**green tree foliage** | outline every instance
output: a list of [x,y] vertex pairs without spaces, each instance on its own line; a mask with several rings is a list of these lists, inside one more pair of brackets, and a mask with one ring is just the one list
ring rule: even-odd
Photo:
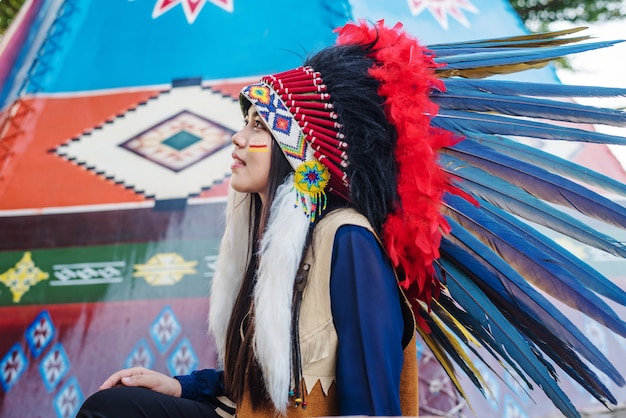
[[11,23],[19,11],[20,7],[21,7],[25,0],[0,0],[0,34],[4,33]]
[[603,22],[611,20],[620,19],[626,16],[626,2],[623,0],[593,0],[589,1],[569,0],[553,1],[555,0],[510,0],[512,6],[531,30],[535,31],[547,29],[548,25],[553,22],[565,21],[579,24],[586,23]]

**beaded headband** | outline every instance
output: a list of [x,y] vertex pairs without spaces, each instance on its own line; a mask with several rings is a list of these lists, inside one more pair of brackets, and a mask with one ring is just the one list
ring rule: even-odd
[[[309,214],[312,222],[325,207],[326,197],[325,192],[330,191],[347,199],[349,185],[345,170],[348,164],[347,143],[343,141],[344,135],[340,132],[342,125],[337,122],[338,117],[319,72],[315,72],[311,67],[299,67],[295,69],[262,78],[261,82],[247,86],[240,92],[240,99],[244,98],[254,105],[282,150],[295,172],[295,186],[306,213]],[[310,199],[310,208],[306,203],[306,198]]]

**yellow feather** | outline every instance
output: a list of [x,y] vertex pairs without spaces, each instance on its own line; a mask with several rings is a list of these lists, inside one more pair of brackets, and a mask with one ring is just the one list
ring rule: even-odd
[[456,388],[462,396],[467,402],[467,397],[460,384],[456,376],[453,363],[451,361],[444,350],[443,351],[430,335],[422,330],[418,327],[417,329],[421,336],[423,340],[432,352],[442,366]]
[[[437,315],[431,314],[431,317],[438,327],[445,335],[450,344],[480,382],[481,386],[492,396],[493,396],[486,381],[483,378],[479,371],[475,366],[474,363],[463,348],[454,334],[448,331],[448,327]],[[464,326],[453,316],[437,301],[433,299],[433,302],[439,312],[438,315],[443,313],[450,323],[465,337],[467,341],[478,347],[482,346],[471,334],[469,330]]]
[[[438,300],[433,300],[434,304],[443,312],[450,322],[454,324],[455,328],[459,330],[463,335],[466,339],[468,341],[478,347],[482,346],[477,339],[473,336],[469,330],[464,326],[452,315],[447,310]],[[437,321],[440,322],[439,318],[433,318]]]
[[531,69],[537,69],[546,66],[549,62],[555,59],[547,59],[545,60],[506,65],[490,66],[481,67],[477,68],[463,69],[442,70],[436,71],[437,76],[441,78],[459,77],[475,79],[488,77],[499,74],[507,74],[519,72]]
[[[587,29],[585,26],[565,30],[502,38],[481,40],[473,43],[477,45],[489,43],[494,44],[500,43],[505,44],[511,42],[520,42],[515,45],[515,48],[534,48],[551,47],[580,42],[592,38],[589,36],[580,36],[568,38],[558,38],[561,36],[572,34]],[[486,66],[478,68],[462,69],[443,69],[435,70],[438,77],[443,78],[458,77],[475,79],[489,77],[494,75],[515,73],[544,67],[550,62],[555,60],[555,58],[545,59],[514,64],[504,65]],[[482,48],[491,48],[489,45]],[[492,47],[500,47],[496,45]]]
[[542,44],[532,43],[533,47],[538,45],[545,46],[550,46],[578,42],[592,38],[588,35],[569,38],[559,39],[552,39],[567,35],[568,35],[586,30],[588,27],[577,27],[558,31],[544,32],[518,36],[514,36],[498,39],[480,41],[485,43],[492,42],[496,42],[500,41],[504,42],[519,41],[534,41],[545,38],[546,42]]
[[[527,47],[548,46],[560,45],[570,43],[574,43],[586,40],[591,39],[591,36],[587,35],[569,38],[565,38],[557,39],[562,36],[568,35],[586,30],[589,27],[577,27],[558,31],[544,32],[518,36],[504,37],[472,41],[471,44],[494,43],[498,42],[503,43],[525,41],[531,41],[534,42]],[[537,43],[536,40],[546,40],[542,43]],[[516,47],[523,47],[526,45],[520,44]],[[454,45],[448,42],[447,46]],[[438,44],[433,44],[430,46],[438,46]]]

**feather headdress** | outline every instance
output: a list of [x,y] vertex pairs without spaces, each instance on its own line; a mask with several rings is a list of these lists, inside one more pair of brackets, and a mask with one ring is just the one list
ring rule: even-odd
[[[625,305],[626,293],[596,271],[534,228],[535,223],[620,257],[626,257],[626,246],[567,214],[562,207],[622,228],[626,227],[626,208],[598,194],[597,189],[626,195],[625,185],[518,142],[519,137],[618,144],[626,144],[626,139],[574,127],[570,123],[626,125],[625,112],[589,107],[553,99],[557,97],[626,95],[626,89],[564,86],[486,79],[493,74],[506,74],[538,67],[564,55],[612,45],[611,42],[581,43],[586,37],[566,37],[571,31],[423,47],[399,25],[389,27],[382,22],[349,24],[338,30],[338,43],[313,56],[300,68],[267,77],[241,91],[241,101],[254,104],[294,169],[292,184],[283,184],[292,199],[281,199],[302,215],[301,232],[325,210],[326,193],[341,197],[365,215],[380,235],[415,312],[419,330],[455,383],[455,363],[482,390],[482,380],[466,354],[476,341],[530,387],[535,382],[567,417],[580,416],[558,384],[558,367],[604,404],[616,402],[588,362],[621,386],[625,380],[595,346],[546,298],[546,293],[626,337],[626,325],[597,295],[607,296]],[[278,381],[266,378],[271,399],[283,411],[289,367]],[[271,373],[272,357],[261,350],[257,354],[263,372]],[[292,287],[295,276],[291,268],[279,282]],[[298,255],[289,264],[298,267]]]

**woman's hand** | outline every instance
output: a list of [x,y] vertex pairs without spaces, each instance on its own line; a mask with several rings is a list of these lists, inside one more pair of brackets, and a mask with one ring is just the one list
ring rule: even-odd
[[117,371],[107,378],[99,388],[99,390],[107,389],[117,385],[144,387],[161,393],[177,397],[181,397],[182,388],[178,380],[161,373],[141,367],[134,367]]

